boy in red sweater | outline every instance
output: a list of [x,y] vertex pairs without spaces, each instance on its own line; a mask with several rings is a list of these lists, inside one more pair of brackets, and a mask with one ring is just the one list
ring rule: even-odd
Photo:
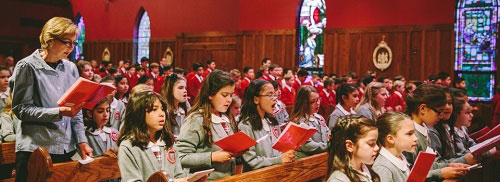
[[295,81],[294,75],[288,74],[283,77],[283,80],[284,78],[286,84],[282,86],[281,94],[281,98],[280,100],[286,105],[292,105],[294,104],[296,92],[294,88],[292,88],[293,85]]
[[243,72],[244,80],[243,78],[240,85],[241,93],[241,97],[243,97],[245,90],[249,85],[254,78],[255,76],[253,67],[247,66],[245,68],[244,66]]
[[194,64],[193,66],[193,70],[196,70],[195,74],[188,80],[187,81],[187,89],[188,93],[189,101],[190,104],[194,104],[196,97],[197,96],[202,84],[203,76],[202,78],[204,71],[203,66],[200,65],[202,64]]

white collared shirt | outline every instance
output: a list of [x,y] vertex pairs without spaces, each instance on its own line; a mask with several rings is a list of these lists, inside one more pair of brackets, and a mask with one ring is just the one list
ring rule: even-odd
[[326,97],[329,97],[330,95],[330,93],[326,90],[328,89],[323,89],[324,94],[325,92]]
[[107,140],[107,136],[111,134],[112,131],[109,127],[105,126],[104,125],[102,129],[98,129],[94,130],[95,131],[91,133],[94,135],[99,136],[102,140],[102,141],[106,142]]
[[251,80],[249,78],[245,77],[244,79],[248,81],[250,84],[251,82]]
[[214,114],[211,114],[211,117],[212,123],[220,124],[220,123],[224,122],[228,124],[230,123],[230,122],[226,115],[222,114],[221,113],[221,117],[218,116]]
[[455,126],[454,129],[457,135],[462,138],[465,138],[466,134],[466,131],[463,127],[459,128]]
[[195,76],[199,81],[201,83],[203,79],[202,76],[197,75],[199,74],[195,74]]
[[394,91],[394,94],[398,95],[400,98],[403,98],[402,94],[398,91]]
[[284,83],[284,87],[290,91],[291,93],[292,91],[292,89],[289,85],[285,84]]
[[160,139],[155,143],[154,143],[150,141],[147,146],[147,148],[149,148],[154,152],[158,152],[160,151],[160,147],[164,147],[166,145],[164,141]]
[[419,123],[414,122],[415,128],[418,132],[422,134],[427,138],[428,138],[428,130],[425,124],[426,123],[422,123],[422,125],[418,124]]
[[336,108],[340,110],[344,115],[348,115],[357,114],[353,109],[352,107],[350,112],[344,109],[342,105],[341,107],[341,105],[339,102],[336,106]]
[[410,172],[409,165],[404,155],[401,155],[401,158],[398,158],[391,153],[384,147],[382,147],[379,153],[379,154],[383,156],[405,173],[406,176],[409,176]]
[[269,78],[272,80],[276,80],[276,78],[274,76],[270,75],[269,74]]

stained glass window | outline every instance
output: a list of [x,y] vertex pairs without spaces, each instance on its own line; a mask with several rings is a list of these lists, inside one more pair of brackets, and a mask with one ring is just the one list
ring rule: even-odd
[[139,64],[141,59],[140,58],[145,57],[149,58],[149,41],[151,36],[150,25],[150,20],[148,15],[146,11],[144,11],[140,20],[139,27],[138,26],[137,44],[138,42],[137,51],[137,60]]
[[83,46],[85,39],[85,33],[86,31],[84,21],[82,16],[78,14],[76,19],[75,23],[80,30],[80,32],[78,36],[77,35],[77,40],[76,40],[78,44],[75,47],[71,57],[72,60],[84,59],[83,54],[82,56],[83,50]]
[[323,30],[326,26],[326,5],[324,0],[303,0],[300,5],[300,9],[298,13],[298,24],[297,22],[298,30],[297,38],[298,42],[298,61],[299,67],[306,68],[322,68],[324,64],[324,60],[323,47],[324,37]]
[[494,93],[495,75],[496,67],[495,62],[499,20],[499,0],[458,0],[455,28],[456,34],[455,70],[458,76],[465,79],[470,100],[477,101],[490,101]]

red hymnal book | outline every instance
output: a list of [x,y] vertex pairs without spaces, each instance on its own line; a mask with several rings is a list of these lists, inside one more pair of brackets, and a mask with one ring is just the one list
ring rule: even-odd
[[267,135],[266,135],[256,141],[249,136],[244,133],[244,132],[241,131],[222,139],[216,142],[213,143],[218,146],[225,151],[236,153],[238,153],[246,150],[255,145],[260,141],[265,138],[269,136]]
[[475,145],[469,148],[471,154],[475,155],[479,155],[499,145],[500,145],[500,135],[498,135],[496,136],[491,138],[485,141]]
[[498,125],[492,129],[482,136],[477,138],[477,142],[482,142],[493,137],[500,135],[500,124]]
[[472,139],[476,139],[484,135],[490,131],[490,128],[487,126],[486,126],[480,130],[473,133],[469,135]]
[[102,84],[96,83],[86,79],[80,77],[63,95],[57,102],[58,106],[72,107],[81,103],[86,102],[84,108],[92,110],[95,105],[102,99],[113,92],[116,88],[110,84]]
[[407,180],[407,182],[424,182],[431,168],[437,154],[425,152],[420,151],[418,155],[409,176]]
[[277,142],[271,147],[281,152],[286,152],[290,150],[296,150],[301,146],[306,143],[306,141],[314,135],[317,131],[317,129],[315,128],[303,125],[298,125],[292,122],[289,122],[289,123],[282,133],[279,137]]

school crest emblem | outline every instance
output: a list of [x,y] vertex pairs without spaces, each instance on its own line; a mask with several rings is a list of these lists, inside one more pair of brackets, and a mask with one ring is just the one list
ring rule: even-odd
[[170,163],[174,164],[176,161],[176,154],[174,149],[172,148],[170,148],[167,152],[167,159]]
[[118,139],[118,135],[119,135],[117,131],[111,131],[110,136],[111,139],[116,142]]
[[279,128],[280,127],[276,126],[274,128],[273,126],[272,132],[275,137],[277,138],[280,136],[278,135],[279,131],[278,133]]
[[119,121],[121,116],[120,113],[121,112],[116,112],[114,115],[114,120]]

